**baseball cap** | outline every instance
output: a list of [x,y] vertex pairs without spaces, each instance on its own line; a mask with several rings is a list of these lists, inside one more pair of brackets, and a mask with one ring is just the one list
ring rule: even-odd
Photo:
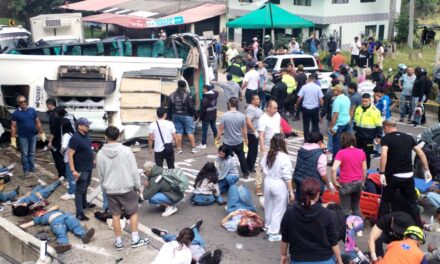
[[78,118],[76,121],[76,124],[77,126],[82,125],[89,126],[91,126],[89,125],[93,123],[86,118],[80,117],[82,118]]
[[265,39],[270,39],[270,35],[265,35]]
[[336,53],[340,53],[342,51],[339,49],[340,48],[336,49]]

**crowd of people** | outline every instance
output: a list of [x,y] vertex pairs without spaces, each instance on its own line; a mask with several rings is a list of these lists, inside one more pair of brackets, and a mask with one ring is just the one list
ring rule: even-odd
[[[204,164],[196,178],[191,197],[192,206],[226,205],[226,216],[221,222],[222,227],[241,236],[255,236],[264,231],[269,242],[280,242],[281,263],[342,263],[366,258],[356,244],[356,236],[360,235],[364,225],[360,205],[361,196],[372,173],[371,155],[380,157],[377,182],[381,196],[378,217],[369,237],[370,260],[379,263],[425,263],[426,259],[419,247],[425,241],[414,181],[412,158],[413,150],[420,159],[426,182],[432,181],[426,156],[413,137],[397,130],[396,122],[391,118],[391,101],[384,91],[384,78],[380,62],[374,65],[370,55],[365,57],[367,62],[361,68],[362,54],[370,47],[366,44],[356,45],[360,54],[352,53],[354,61],[362,71],[357,83],[353,83],[338,49],[331,60],[335,73],[331,88],[323,94],[316,74],[306,75],[303,65],[295,65],[293,59],[288,67],[273,75],[274,86],[268,91],[269,76],[262,62],[258,62],[255,52],[247,54],[244,64],[236,59],[238,52],[232,44],[226,53],[229,63],[227,82],[215,82],[203,85],[203,95],[198,109],[185,81],[179,81],[177,89],[169,96],[168,105],[157,109],[157,120],[149,126],[148,158],[140,175],[135,156],[129,148],[119,143],[120,129],[110,125],[105,131],[105,143],[95,156],[88,133],[91,122],[83,117],[75,118],[49,98],[46,102],[50,115],[50,132],[48,147],[52,153],[59,179],[50,185],[40,185],[13,203],[13,213],[17,216],[34,215],[33,220],[20,226],[25,229],[33,225],[50,225],[52,231],[57,237],[56,251],[61,252],[71,249],[65,233],[70,230],[85,243],[90,242],[94,234],[94,229],[85,230],[79,222],[89,220],[84,211],[97,206],[87,202],[87,192],[94,168],[99,179],[104,198],[103,211],[108,211],[115,235],[114,249],[123,250],[121,219],[129,219],[132,239],[129,247],[135,248],[149,244],[149,239],[140,237],[138,230],[140,199],[164,209],[162,217],[175,215],[189,185],[188,179],[181,169],[175,167],[175,156],[183,153],[183,135],[187,134],[193,154],[207,148],[209,126],[211,128],[218,157],[215,161]],[[178,236],[170,235],[167,230],[156,227],[152,231],[166,242],[160,251],[154,263],[220,263],[222,250],[208,251],[200,233],[202,220],[198,220],[192,227],[182,229]],[[11,147],[17,148],[17,134],[19,139],[23,170],[26,176],[34,174],[36,135],[44,142],[46,137],[35,109],[28,107],[25,96],[17,96],[18,108],[12,115]],[[422,122],[422,113],[418,110],[426,98],[428,79],[421,68],[415,68],[415,75],[409,66],[399,80],[405,104],[400,105],[401,122],[408,114],[416,125]],[[69,186],[62,200],[74,200],[76,216],[60,211],[56,205],[46,210],[47,198],[66,179]],[[304,143],[296,153],[289,153],[286,146],[286,136],[297,136],[287,121],[290,117],[295,121],[303,120]],[[255,195],[260,196],[264,210],[264,216],[258,215],[250,190],[238,180],[255,177]],[[221,90],[224,91],[228,111],[222,115],[217,126],[217,106]],[[322,203],[324,191],[338,192],[340,205]],[[0,200],[14,200],[19,192],[18,188],[10,193],[0,192]],[[195,124],[199,120],[202,124],[201,144],[196,146]],[[311,52],[317,53],[320,41],[313,37],[308,40]],[[327,121],[327,143],[322,132],[324,117]],[[270,54],[273,48],[265,42],[262,46],[264,53]],[[435,192],[427,197],[433,201],[440,201]],[[245,109],[238,109],[243,96],[246,103]],[[296,165],[292,166],[291,155],[296,155]],[[338,246],[339,240],[345,243],[344,251]],[[387,251],[383,252],[382,243],[388,243]],[[238,157],[239,168],[233,158],[234,154]],[[296,44],[292,43],[291,50],[298,50]],[[384,49],[377,42],[375,50]],[[254,50],[260,47],[255,39]],[[328,163],[327,154],[333,156]],[[8,177],[2,177],[3,185]]]

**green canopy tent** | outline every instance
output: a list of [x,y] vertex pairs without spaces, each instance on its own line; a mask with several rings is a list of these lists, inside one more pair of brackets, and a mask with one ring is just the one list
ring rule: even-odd
[[285,10],[269,2],[262,7],[234,20],[227,23],[227,27],[235,28],[252,29],[262,29],[271,28],[272,32],[272,41],[274,41],[274,28],[301,28],[314,27],[314,23],[308,20],[304,19]]

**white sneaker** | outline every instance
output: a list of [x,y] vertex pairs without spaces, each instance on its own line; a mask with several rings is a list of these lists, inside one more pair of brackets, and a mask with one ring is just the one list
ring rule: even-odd
[[166,207],[164,212],[162,214],[163,217],[167,217],[170,216],[178,211],[177,207],[173,206],[170,206]]
[[47,185],[43,180],[39,179],[37,181],[39,185],[46,186]]
[[197,147],[193,147],[191,151],[191,153],[194,153],[192,154],[197,153],[199,152],[199,150]]
[[357,232],[356,233],[357,238],[358,237],[362,237],[363,235],[363,231],[361,230]]
[[7,167],[8,170],[11,171],[15,168],[15,163],[13,163],[8,166]]
[[59,180],[62,184],[65,180],[65,177],[64,176],[60,176],[62,177],[59,177]]
[[75,198],[75,194],[70,194],[66,193],[60,197],[61,199],[67,201],[67,200],[71,200]]
[[195,148],[200,149],[206,149],[207,148],[206,144],[200,144]]
[[282,237],[281,235],[277,234],[278,235],[270,234],[268,236],[268,241],[272,242],[276,242],[281,241]]

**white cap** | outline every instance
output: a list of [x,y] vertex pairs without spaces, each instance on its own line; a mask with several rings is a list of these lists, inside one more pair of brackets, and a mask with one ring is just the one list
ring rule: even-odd
[[256,41],[257,39],[257,37],[254,37],[253,40]]
[[265,35],[265,39],[270,39],[270,35]]
[[336,53],[340,53],[342,51],[339,49],[340,48],[336,49]]

